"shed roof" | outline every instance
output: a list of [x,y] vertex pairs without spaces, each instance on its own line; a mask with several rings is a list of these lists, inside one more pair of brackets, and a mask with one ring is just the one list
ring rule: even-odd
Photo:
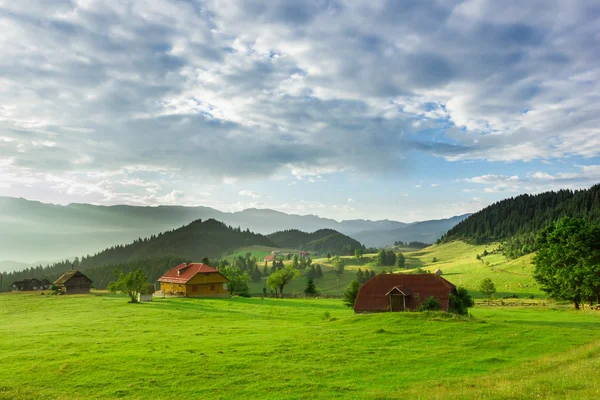
[[171,269],[165,273],[162,277],[158,279],[159,282],[174,283],[186,283],[199,273],[218,273],[222,275],[219,271],[205,264],[201,263],[182,263]]
[[267,255],[264,257],[264,261],[271,261],[275,259],[275,255]]
[[443,278],[434,274],[382,274],[374,277],[361,286],[358,292],[354,307],[354,311],[386,311],[388,303],[387,295],[394,290],[400,291],[409,296],[418,293],[421,300],[425,299],[432,296],[438,299],[447,299],[451,291],[457,287]]
[[77,270],[70,270],[65,273],[59,278],[54,282],[54,284],[59,286],[64,284],[72,278],[77,277],[83,277],[87,279],[90,283],[92,282],[89,278],[79,271]]

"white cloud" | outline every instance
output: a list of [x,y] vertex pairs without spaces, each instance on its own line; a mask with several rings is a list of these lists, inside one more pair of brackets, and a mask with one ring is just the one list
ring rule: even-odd
[[257,192],[244,189],[246,190],[241,190],[238,194],[242,196],[245,196],[253,198],[260,198],[261,196],[261,194]]

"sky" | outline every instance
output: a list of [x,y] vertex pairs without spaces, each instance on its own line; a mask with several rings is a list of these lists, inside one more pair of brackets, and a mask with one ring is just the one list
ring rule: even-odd
[[441,218],[471,212],[508,197],[563,188],[582,189],[600,182],[600,3],[596,1],[567,1],[339,0],[200,1],[196,0],[0,0],[0,194],[59,204],[205,205],[229,212],[255,207],[341,219],[365,218],[410,221]]

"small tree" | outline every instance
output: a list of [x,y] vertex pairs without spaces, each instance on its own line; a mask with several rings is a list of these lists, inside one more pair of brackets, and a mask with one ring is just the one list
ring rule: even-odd
[[339,256],[336,256],[332,258],[332,264],[334,271],[336,275],[338,286],[339,284],[339,278],[343,275],[345,267],[343,261]]
[[386,264],[386,253],[384,249],[382,249],[378,252],[377,257],[377,264],[381,266],[385,266]]
[[349,285],[344,291],[343,294],[343,300],[345,305],[349,307],[353,307],[360,287],[361,286],[358,281],[354,280]]
[[271,274],[267,279],[267,284],[277,292],[278,291],[280,297],[283,297],[283,291],[285,286],[291,281],[299,275],[299,271],[291,265],[288,265],[283,268]]
[[482,292],[488,297],[488,305],[496,290],[495,286],[494,284],[490,278],[486,278],[480,283],[479,290]]
[[306,296],[314,296],[317,294],[317,290],[313,280],[314,279],[310,278],[307,281],[306,288],[305,286],[304,292]]
[[318,263],[315,268],[316,275],[314,276],[317,278],[321,278],[323,277],[323,273],[320,265]]
[[395,266],[400,269],[404,269],[406,266],[405,255],[404,257],[403,253],[400,252],[396,254],[396,261]]
[[356,260],[360,262],[363,257],[363,249],[355,249],[354,254],[354,258],[355,256]]
[[107,289],[112,293],[120,292],[127,295],[130,299],[130,303],[138,303],[138,297],[148,280],[141,269],[137,269],[136,271],[125,274],[123,272],[115,271],[115,276],[117,272],[119,272],[118,281],[110,282]]
[[365,277],[362,270],[359,268],[356,275],[356,280],[361,284],[365,283]]

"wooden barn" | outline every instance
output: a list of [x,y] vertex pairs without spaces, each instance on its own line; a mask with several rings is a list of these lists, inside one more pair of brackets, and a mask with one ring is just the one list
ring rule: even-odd
[[70,270],[64,274],[57,280],[53,283],[57,288],[66,294],[85,294],[89,293],[91,289],[92,281],[86,276],[78,270]]
[[199,263],[183,263],[171,269],[158,279],[160,283],[160,290],[167,295],[193,297],[226,297],[229,295],[228,288],[228,279],[217,270],[205,264]]
[[382,274],[374,277],[361,286],[358,292],[354,307],[355,313],[381,312],[392,311],[396,312],[414,310],[430,297],[435,297],[440,303],[442,311],[449,311],[449,295],[457,290],[455,286],[440,276],[433,274]]

